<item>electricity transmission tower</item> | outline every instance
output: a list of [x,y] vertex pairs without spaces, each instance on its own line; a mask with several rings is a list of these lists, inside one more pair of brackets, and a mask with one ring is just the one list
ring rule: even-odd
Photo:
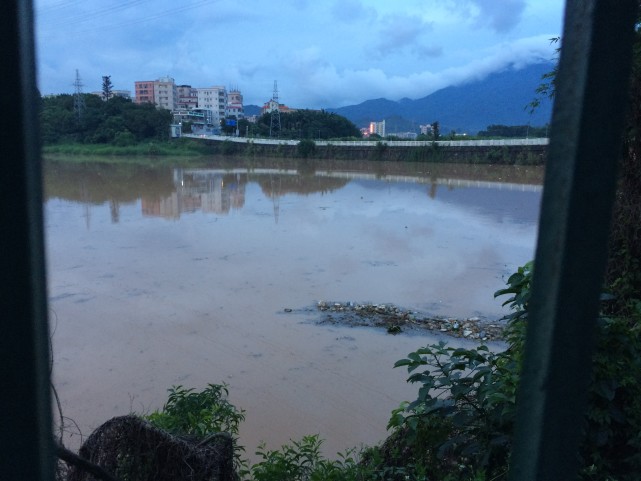
[[85,102],[82,90],[83,84],[80,78],[78,69],[76,69],[76,78],[73,84],[75,88],[74,97],[74,112],[78,121],[81,122],[84,113],[85,107]]
[[279,136],[281,130],[280,113],[280,109],[279,105],[278,94],[277,82],[275,79],[272,101],[272,107],[270,119],[270,137],[273,137],[274,135]]

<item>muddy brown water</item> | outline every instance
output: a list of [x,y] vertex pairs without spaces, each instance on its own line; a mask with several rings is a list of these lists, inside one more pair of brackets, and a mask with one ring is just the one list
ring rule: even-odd
[[[228,383],[232,402],[247,411],[240,438],[250,457],[261,440],[271,449],[307,434],[321,434],[327,455],[355,446],[382,441],[390,411],[415,396],[417,388],[406,384],[406,372],[392,368],[394,362],[419,347],[442,339],[436,334],[392,336],[376,329],[318,325],[307,308],[320,300],[389,303],[435,315],[497,319],[506,313],[492,293],[503,286],[508,275],[533,256],[543,173],[541,167],[519,167],[361,163],[276,162],[264,161],[247,165],[213,162],[203,168],[184,168],[48,163],[45,174],[45,222],[55,382],[65,415],[75,421],[85,437],[106,419],[131,412],[147,413],[162,406],[170,385],[201,388],[208,383]],[[78,446],[80,435],[67,435],[69,445]],[[453,346],[470,342],[446,338]]]

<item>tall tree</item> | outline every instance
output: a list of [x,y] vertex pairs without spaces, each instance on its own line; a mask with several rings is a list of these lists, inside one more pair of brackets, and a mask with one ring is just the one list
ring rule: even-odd
[[434,141],[436,141],[440,140],[440,126],[438,121],[435,121],[431,123],[432,129],[432,137]]
[[103,76],[102,79],[102,97],[104,101],[108,100],[112,97],[113,93],[113,85],[111,81],[111,76]]

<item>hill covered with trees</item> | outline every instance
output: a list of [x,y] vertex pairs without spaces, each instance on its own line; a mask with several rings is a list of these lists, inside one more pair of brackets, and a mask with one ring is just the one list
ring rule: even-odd
[[79,109],[73,95],[64,94],[42,98],[40,107],[41,133],[44,144],[73,143],[98,144],[112,143],[123,146],[130,145],[143,141],[168,139],[172,116],[169,111],[157,108],[150,104],[136,104],[128,100],[116,96],[104,102],[98,95],[86,94],[82,95]]
[[[240,136],[261,137],[276,137],[286,139],[330,139],[361,138],[360,129],[348,119],[341,115],[323,110],[313,110],[305,109],[280,113],[280,129],[276,129],[272,122],[271,113],[265,113],[253,124],[244,119],[239,122],[239,132]],[[233,133],[236,127],[223,125],[221,127],[224,133]]]

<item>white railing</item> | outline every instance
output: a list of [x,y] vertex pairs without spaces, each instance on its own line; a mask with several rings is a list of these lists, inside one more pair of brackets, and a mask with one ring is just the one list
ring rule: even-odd
[[[512,139],[490,140],[443,140],[435,142],[438,146],[447,147],[453,147],[520,146],[549,145],[549,138],[534,138],[532,139]],[[325,146],[329,145],[336,146],[359,147],[373,147],[380,143],[390,147],[419,147],[432,145],[434,142],[430,141],[388,141],[384,140],[378,141],[337,141],[313,140],[317,146]],[[264,138],[250,138],[215,135],[205,135],[183,134],[182,137],[220,141],[227,141],[246,144],[250,143],[266,145],[298,145],[299,140],[270,139]]]

